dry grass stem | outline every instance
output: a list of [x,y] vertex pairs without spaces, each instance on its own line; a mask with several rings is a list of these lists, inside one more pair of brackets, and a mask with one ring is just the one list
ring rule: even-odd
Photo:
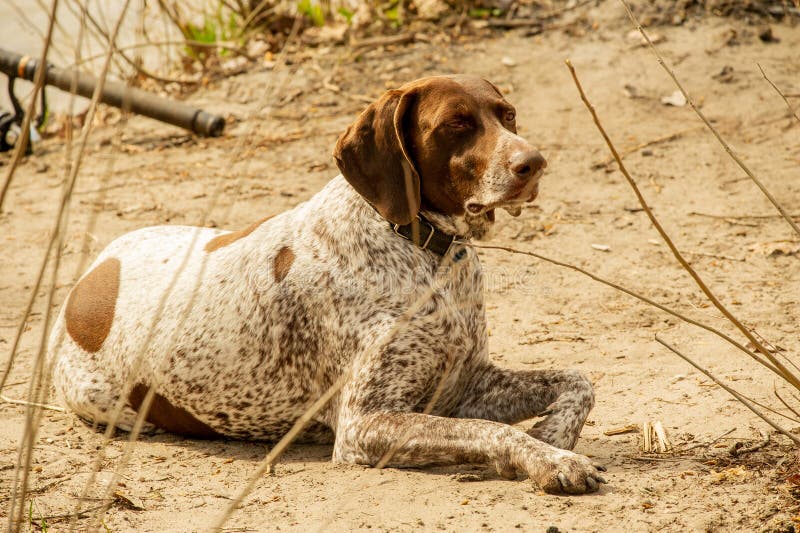
[[776,430],[790,439],[795,445],[800,446],[800,438],[794,435],[780,426],[768,417],[738,392],[721,381],[709,371],[699,365],[687,356],[665,341],[656,334],[655,340],[686,361],[739,401],[760,418]]
[[790,113],[800,122],[800,117],[794,109],[784,93],[774,84],[766,74],[761,65],[757,63],[757,65],[761,73],[764,78],[774,89],[781,97],[784,101]]
[[[756,400],[753,398],[744,394],[739,393],[749,401],[755,405],[770,412],[797,424],[800,424],[800,418],[783,413],[774,408]],[[787,405],[786,407],[789,411],[793,411],[793,409]]]
[[704,323],[700,322],[634,291],[603,278],[578,266],[550,258],[534,252],[525,251],[505,246],[493,245],[480,245],[459,241],[457,242],[474,248],[503,250],[508,252],[530,256],[558,266],[578,272],[602,284],[624,293],[673,316],[687,323],[712,333],[740,350],[776,374],[782,377],[778,369],[734,339],[721,331]]
[[[423,410],[422,414],[430,414],[435,406],[444,390],[444,386],[451,372],[454,365],[454,355],[452,349],[448,354],[446,365],[433,394]],[[388,464],[397,452],[413,435],[419,429],[416,427],[411,427],[399,438],[381,458],[375,466],[376,469],[382,469]]]
[[773,392],[776,397],[784,406],[788,410],[794,414],[798,419],[794,421],[800,424],[800,412],[796,409],[792,407],[782,398],[778,392],[776,383],[773,383]]
[[35,111],[38,93],[43,89],[48,55],[51,46],[53,30],[56,22],[56,13],[58,5],[58,0],[52,0],[47,31],[44,38],[43,48],[39,60],[38,67],[35,73],[33,91],[23,119],[22,125],[6,175],[0,191],[0,213],[2,213],[5,199],[16,169],[20,161],[25,154],[28,147],[32,117]]
[[[81,503],[94,483],[104,458],[104,451],[115,430],[115,425],[125,406],[127,394],[138,376],[145,350],[155,329],[155,324],[160,318],[171,293],[179,277],[184,270],[199,234],[196,232],[182,261],[172,278],[165,293],[160,299],[147,338],[143,344],[143,348],[134,360],[128,381],[122,387],[123,392],[111,412],[101,449],[92,468],[92,472],[84,487],[82,497],[77,504],[79,511]],[[155,396],[155,388],[151,386],[143,399],[138,411],[137,416],[120,458],[117,462],[112,476],[106,485],[105,499],[111,502],[111,497],[122,474],[127,465],[151,404]],[[254,125],[252,120],[247,120],[247,130],[239,138],[237,144],[231,154],[230,174],[238,170],[240,176],[231,195],[235,199],[245,180],[248,158],[240,158],[243,151],[256,136],[249,134]],[[285,56],[299,29],[299,17],[298,17],[281,51],[276,58],[275,76],[264,90],[262,101],[251,111],[250,118],[254,117],[263,108],[275,97],[275,92],[282,89],[284,85],[274,86],[278,73],[286,63]],[[204,258],[196,283],[180,317],[170,344],[174,345],[191,308],[207,265]],[[227,182],[223,178],[214,193],[197,226],[205,226],[209,216],[216,206]],[[96,513],[93,522],[98,528],[103,516],[110,506],[109,502]],[[231,203],[222,219],[227,219],[235,203]],[[158,375],[166,357],[154,366]],[[238,169],[235,164],[242,161],[246,169]]]
[[[696,127],[689,128],[653,139],[636,145],[621,152],[620,156],[623,158],[629,155],[651,146],[674,140],[681,137],[686,134],[702,129],[702,126],[694,126]],[[596,162],[592,164],[592,169],[597,169],[606,167],[615,161],[614,156],[609,156],[609,157],[601,161]]]
[[[163,40],[159,41],[150,41],[130,44],[116,47],[116,50],[121,51],[139,50],[145,48],[161,46],[189,46],[203,48],[211,48],[227,50],[246,58],[251,61],[255,61],[258,59],[250,55],[242,48],[232,43],[228,43],[220,41],[209,43],[191,40]],[[72,68],[81,66],[92,62],[105,56],[105,52],[88,56],[80,60],[64,65],[64,68]]]
[[[38,357],[34,365],[34,372],[30,381],[26,406],[26,416],[22,439],[20,440],[14,472],[14,477],[11,492],[11,502],[8,512],[8,532],[21,530],[24,511],[24,501],[27,488],[30,461],[35,438],[35,428],[39,426],[37,414],[42,413],[36,400],[40,397],[41,379],[41,357]],[[22,127],[0,195],[0,210],[17,166],[26,150],[30,128],[31,118],[34,111],[38,93],[43,87],[46,62],[52,38],[53,29],[55,25],[58,0],[53,0],[49,17],[48,28],[39,65],[35,75],[34,91],[23,121]],[[19,338],[17,338],[9,357],[4,375],[0,384],[1,391],[7,379],[16,354]],[[31,304],[22,320],[18,333],[20,338],[37,292],[31,294]],[[43,260],[40,281],[44,274],[49,256],[49,249]],[[21,501],[16,522],[14,513],[18,495]],[[57,230],[50,240],[51,247],[57,235]],[[46,310],[48,316],[50,310],[48,306]],[[51,297],[55,283],[50,292]],[[23,472],[23,464],[27,465]],[[41,348],[38,355],[42,356]]]
[[[270,470],[274,463],[316,413],[323,408],[344,385],[352,370],[351,368],[341,376],[296,422],[290,431],[277,443],[251,477],[245,487],[237,495],[226,509],[211,531],[217,532],[222,530],[223,526],[242,502],[252,491],[261,477]],[[438,271],[440,274],[428,288],[397,319],[390,329],[379,339],[374,342],[371,349],[376,352],[384,347],[401,329],[405,328],[420,310],[442,287],[447,277],[454,275],[454,270],[447,268],[454,264],[450,256],[445,256],[440,262]],[[428,414],[435,404],[442,392],[443,385],[453,365],[453,354],[449,354],[445,371],[426,408]],[[379,462],[376,468],[382,468],[385,464],[380,464],[385,458],[387,463],[409,436],[407,434],[397,442],[401,443],[390,449]],[[454,263],[457,268],[459,263]]]
[[692,278],[705,295],[724,316],[739,329],[742,333],[773,366],[779,371],[780,376],[800,391],[800,378],[794,374],[759,341],[721,302],[713,293],[694,269],[684,258],[653,213],[634,180],[627,170],[611,140],[605,131],[593,106],[587,99],[574,68],[568,59],[566,62],[582,100],[590,113],[594,122],[618,163],[620,170],[633,190],[640,204],[645,211],[648,217],[679,263]]
[[627,0],[620,0],[633,24],[645,40],[650,48],[656,56],[659,63],[667,73],[695,112],[713,134],[728,154],[758,187],[780,213],[798,235],[800,236],[800,229],[786,210],[763,184],[760,180],[738,156],[696,105],[675,75],[666,63],[635,15],[632,11]]
[[18,405],[38,407],[43,409],[50,410],[58,412],[67,412],[64,408],[57,406],[43,403],[39,403],[31,402],[24,400],[20,400],[11,398],[4,395],[0,395],[0,400],[7,403],[12,404]]
[[298,419],[292,427],[270,451],[250,478],[245,486],[233,499],[211,530],[215,532],[222,531],[225,524],[248,495],[254,490],[257,483],[264,475],[269,472],[275,462],[285,450],[299,435],[305,427],[312,419],[341,389],[349,377],[349,371],[340,376],[312,406]]
[[734,443],[729,449],[729,454],[736,457],[759,450],[767,446],[770,441],[770,436],[768,432],[760,431],[762,439],[754,444],[745,447],[741,442]]
[[[21,529],[30,468],[32,459],[36,433],[41,420],[43,400],[49,389],[49,371],[45,371],[44,366],[52,305],[66,229],[68,223],[70,198],[75,184],[95,113],[108,71],[113,48],[108,51],[107,60],[87,112],[87,119],[80,142],[79,150],[72,164],[67,166],[67,178],[64,183],[62,196],[57,215],[56,225],[48,245],[48,251],[43,261],[42,272],[44,271],[50,251],[56,241],[52,271],[52,278],[47,297],[42,334],[34,364],[34,370],[29,389],[28,406],[22,440],[20,446],[11,503],[12,510],[9,514],[9,531],[13,530],[15,522],[17,532]],[[114,36],[118,33],[130,0],[127,0],[114,29]],[[18,499],[21,503],[15,520],[13,510]],[[19,496],[17,497],[19,471],[22,470],[22,480],[19,484]],[[22,462],[23,455],[25,459],[24,466]],[[13,361],[14,352],[9,362]]]
[[677,450],[678,452],[683,453],[701,447],[707,447],[711,446],[716,443],[723,438],[732,433],[738,429],[735,427],[727,431],[710,441],[706,442],[696,443],[691,446]]
[[163,84],[174,83],[188,85],[196,85],[200,80],[186,80],[171,78],[167,78],[159,75],[146,69],[135,61],[129,58],[121,49],[116,47],[116,36],[110,35],[89,11],[82,6],[78,0],[74,0],[76,4],[82,7],[87,19],[94,29],[97,40],[105,44],[106,48],[113,47],[118,56],[122,58],[127,65],[139,74],[152,79]]

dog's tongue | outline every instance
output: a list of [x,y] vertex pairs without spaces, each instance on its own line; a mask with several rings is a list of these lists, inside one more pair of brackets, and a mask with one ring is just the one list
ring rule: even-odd
[[491,222],[494,222],[495,220],[495,210],[493,209],[491,209],[486,212],[487,219]]
[[521,206],[509,206],[504,208],[510,215],[514,217],[518,217],[521,213],[522,209]]

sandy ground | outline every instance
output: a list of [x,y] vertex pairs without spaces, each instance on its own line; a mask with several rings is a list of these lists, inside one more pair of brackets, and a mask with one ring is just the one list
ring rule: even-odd
[[[55,303],[60,304],[80,267],[82,242],[88,237],[92,256],[120,233],[155,224],[198,224],[219,190],[223,191],[205,224],[235,228],[303,202],[337,173],[330,154],[336,137],[364,105],[362,99],[422,75],[450,72],[476,73],[496,82],[517,107],[521,132],[540,147],[550,163],[537,204],[517,219],[498,213],[499,230],[493,241],[573,262],[719,327],[731,330],[669,255],[619,173],[591,167],[609,156],[562,63],[570,57],[610,134],[622,150],[681,131],[679,137],[632,152],[626,160],[660,219],[712,288],[741,319],[790,353],[798,353],[800,270],[797,237],[700,124],[689,107],[667,107],[659,101],[675,89],[649,52],[627,36],[631,28],[616,3],[605,3],[576,22],[531,38],[518,31],[492,39],[421,43],[383,53],[369,52],[356,62],[340,49],[318,50],[294,67],[289,80],[262,68],[222,82],[192,96],[193,103],[237,118],[221,139],[187,139],[181,132],[142,118],[131,118],[122,131],[107,125],[93,134],[77,187]],[[725,342],[579,275],[524,256],[489,251],[481,254],[485,266],[492,358],[512,368],[576,367],[591,375],[598,401],[576,449],[607,465],[609,483],[597,494],[579,497],[546,496],[527,481],[505,481],[483,466],[381,471],[330,463],[330,446],[292,447],[228,523],[229,531],[447,530],[610,531],[789,531],[798,507],[785,480],[797,466],[787,438],[775,437],[765,449],[735,460],[726,451],[734,441],[756,442],[767,426],[712,383],[653,340],[658,332],[753,398],[773,403],[771,376]],[[660,47],[709,117],[792,213],[800,213],[800,128],[755,67],[758,61],[785,92],[798,92],[800,27],[773,26],[780,43],[762,43],[753,27],[731,19],[709,18],[654,30],[665,38]],[[205,531],[243,486],[269,447],[262,443],[191,441],[166,434],[141,439],[117,492],[134,503],[135,510],[120,497],[103,519],[110,531]],[[0,348],[4,362],[46,243],[64,173],[62,141],[52,139],[20,167],[0,227]],[[63,529],[89,474],[102,437],[68,414],[47,412],[39,434],[32,481],[32,517],[46,516],[51,531]],[[0,402],[0,515],[4,520],[24,417],[22,407]],[[709,442],[732,429],[715,444],[657,457],[641,453],[638,433],[605,436],[607,430],[647,420],[662,422],[679,449]],[[22,399],[43,320],[40,300],[4,394]],[[124,436],[110,445],[99,479],[108,480],[123,449]],[[275,106],[245,121],[266,95]],[[713,77],[728,65],[733,69],[727,81]],[[242,141],[246,147],[238,161],[230,159]],[[633,87],[639,98],[626,97],[625,85]],[[342,92],[324,88],[326,78]]]

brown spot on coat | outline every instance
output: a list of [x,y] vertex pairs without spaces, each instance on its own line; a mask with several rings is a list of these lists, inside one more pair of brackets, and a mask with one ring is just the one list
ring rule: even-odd
[[[196,418],[184,409],[173,405],[162,395],[155,393],[149,409],[146,416],[146,420],[157,427],[169,432],[189,437],[206,439],[223,438],[224,436],[206,424]],[[128,398],[131,407],[138,412],[149,388],[146,384],[138,383],[132,389]]]
[[218,249],[233,243],[238,240],[247,236],[258,228],[262,224],[274,216],[272,215],[261,219],[242,230],[239,230],[217,236],[208,241],[203,249],[209,253],[213,252]]
[[295,258],[293,251],[288,247],[285,246],[279,250],[274,260],[274,277],[276,282],[280,282],[287,276]]
[[121,261],[115,258],[109,258],[102,262],[79,281],[72,290],[68,299],[65,310],[65,320],[67,332],[76,344],[85,350],[93,353],[99,351],[108,335],[112,325],[119,291]]

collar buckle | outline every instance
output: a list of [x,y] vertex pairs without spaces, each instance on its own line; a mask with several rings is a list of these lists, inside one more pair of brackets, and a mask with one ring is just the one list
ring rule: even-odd
[[[417,216],[417,222],[421,224],[424,223],[428,226],[429,232],[427,238],[423,244],[419,245],[421,249],[425,250],[430,243],[436,231],[435,227],[427,220],[423,220],[421,217]],[[393,229],[394,233],[409,241],[413,242],[412,238],[403,234],[399,230],[402,226],[399,224],[393,224]],[[410,226],[410,224],[404,226]]]

